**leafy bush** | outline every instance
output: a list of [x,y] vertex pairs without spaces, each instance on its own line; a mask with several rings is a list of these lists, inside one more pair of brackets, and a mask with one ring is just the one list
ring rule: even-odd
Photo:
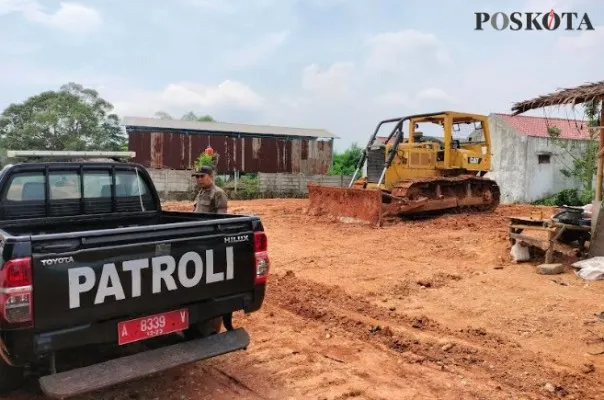
[[333,160],[333,164],[329,172],[329,175],[344,175],[344,176],[353,174],[360,159],[364,150],[355,143],[354,142],[348,149],[341,153],[334,153]]
[[585,190],[580,196],[577,189],[567,189],[560,192],[536,201],[531,204],[537,205],[552,206],[561,206],[565,205],[572,206],[582,206],[586,204],[590,204],[593,199],[593,192],[589,190]]
[[595,198],[595,191],[592,189],[588,189],[590,190],[584,190],[580,197],[582,204],[582,205],[591,204]]
[[248,174],[240,176],[237,186],[237,191],[235,191],[235,184],[234,180],[225,181],[225,180],[218,178],[215,180],[215,184],[225,190],[229,199],[254,199],[262,197],[259,188],[259,181],[256,174]]
[[220,187],[223,188],[224,188],[227,183],[227,181],[221,177],[217,176],[214,180],[215,185]]
[[248,199],[256,198],[260,197],[259,180],[256,174],[251,175],[245,175],[240,178],[238,185],[237,192],[233,194],[239,198],[239,196],[243,196],[243,198]]

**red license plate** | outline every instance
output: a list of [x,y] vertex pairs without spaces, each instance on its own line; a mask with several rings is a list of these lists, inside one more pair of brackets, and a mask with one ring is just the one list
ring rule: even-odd
[[189,318],[187,309],[183,309],[139,318],[118,323],[118,344],[122,345],[154,337],[168,334],[184,330],[189,327]]

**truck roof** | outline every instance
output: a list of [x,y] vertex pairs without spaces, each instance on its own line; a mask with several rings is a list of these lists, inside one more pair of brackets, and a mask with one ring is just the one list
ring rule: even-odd
[[35,150],[31,151],[25,150],[8,150],[6,156],[8,163],[7,167],[15,164],[34,163],[125,163],[129,163],[128,159],[135,158],[136,152],[124,151],[123,152],[117,151],[43,151]]

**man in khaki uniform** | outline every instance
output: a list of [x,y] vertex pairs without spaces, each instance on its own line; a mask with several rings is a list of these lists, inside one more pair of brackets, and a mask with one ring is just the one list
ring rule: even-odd
[[196,197],[194,207],[194,212],[207,213],[227,213],[228,199],[225,192],[219,187],[214,184],[214,181],[212,176],[213,168],[209,166],[202,166],[199,170],[194,172],[191,176],[195,176],[198,184],[201,188]]
[[[193,210],[194,212],[205,213],[227,213],[228,199],[226,193],[219,187],[214,184],[213,175],[213,168],[209,166],[203,166],[196,171],[191,175],[196,177],[196,181],[201,188],[196,197]],[[217,317],[200,322],[192,326],[184,332],[185,337],[192,339],[197,338],[206,337],[213,334],[218,334],[222,330],[223,322],[223,317]],[[232,328],[230,318],[227,327]]]

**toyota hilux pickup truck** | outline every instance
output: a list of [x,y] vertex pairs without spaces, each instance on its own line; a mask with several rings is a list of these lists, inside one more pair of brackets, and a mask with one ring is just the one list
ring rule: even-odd
[[[269,269],[267,238],[261,220],[256,216],[163,211],[158,194],[149,174],[143,166],[119,159],[117,153],[33,152],[35,156],[6,165],[0,172],[0,390],[7,393],[22,385],[26,372],[39,379],[40,387],[47,397],[65,398],[105,388],[182,365],[247,348],[251,339],[245,329],[232,327],[233,312],[255,313],[262,306]],[[91,349],[112,349],[120,355],[101,360],[87,361]],[[24,158],[29,152],[9,152],[13,158]]]

